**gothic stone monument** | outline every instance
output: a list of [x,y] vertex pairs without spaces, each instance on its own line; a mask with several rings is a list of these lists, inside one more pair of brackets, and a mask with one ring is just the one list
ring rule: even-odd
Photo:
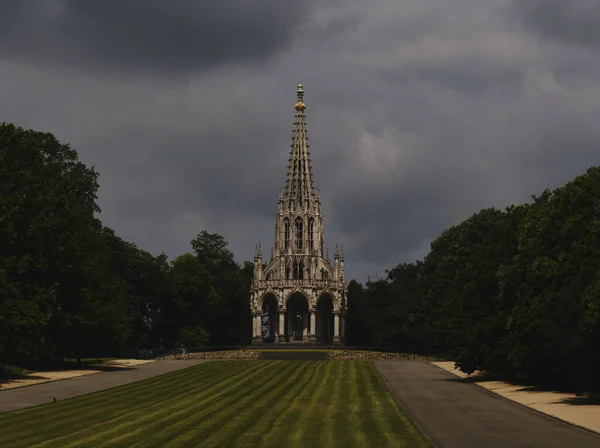
[[310,157],[307,135],[303,87],[298,85],[296,109],[286,185],[283,194],[280,190],[275,226],[275,243],[269,261],[265,266],[259,244],[254,259],[254,273],[251,289],[250,303],[253,320],[253,344],[268,342],[291,343],[330,343],[339,344],[344,343],[346,306],[346,286],[344,280],[344,260],[343,245],[340,253],[337,244],[332,265],[328,253],[324,256],[324,231],[319,194],[313,188]]

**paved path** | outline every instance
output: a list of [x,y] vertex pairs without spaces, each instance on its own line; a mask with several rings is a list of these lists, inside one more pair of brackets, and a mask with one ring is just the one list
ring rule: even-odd
[[496,395],[473,384],[466,383],[450,373],[423,361],[375,361],[394,395],[407,414],[430,440],[439,448],[459,447],[516,448],[526,447],[595,448],[600,447],[600,436],[541,414]]
[[159,375],[179,370],[202,363],[208,360],[164,360],[144,364],[131,368],[126,368],[117,370],[44,383],[35,385],[0,391],[0,413],[29,407],[51,402],[55,397],[58,401],[79,396],[150,378]]

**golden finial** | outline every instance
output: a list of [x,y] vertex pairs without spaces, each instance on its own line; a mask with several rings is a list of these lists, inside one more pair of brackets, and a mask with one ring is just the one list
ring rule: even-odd
[[301,112],[302,112],[306,109],[306,105],[303,103],[303,99],[304,93],[302,84],[299,84],[297,90],[297,95],[298,101],[295,105],[294,107],[296,111]]

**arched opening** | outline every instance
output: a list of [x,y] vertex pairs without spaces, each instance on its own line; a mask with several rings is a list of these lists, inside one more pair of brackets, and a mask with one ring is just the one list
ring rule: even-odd
[[294,233],[295,231],[294,240],[295,249],[302,249],[303,224],[302,220],[303,219],[299,218],[295,220]]
[[287,301],[287,317],[286,322],[287,330],[286,334],[289,342],[293,342],[308,341],[309,325],[308,301],[305,295],[299,292],[295,292]]
[[313,250],[314,248],[314,222],[313,218],[310,218],[309,221],[308,225],[309,241],[309,246],[310,250]]
[[287,217],[284,221],[284,248],[287,250],[289,247],[290,233],[290,223]]
[[263,298],[262,307],[261,334],[264,342],[274,342],[275,338],[278,333],[278,317],[277,310],[278,306],[276,297],[271,293],[267,293]]
[[333,299],[330,294],[326,293],[320,296],[317,302],[316,330],[317,341],[321,343],[333,343],[333,338],[334,328]]
[[293,265],[293,276],[294,280],[300,280],[304,279],[304,262],[301,260],[294,260]]

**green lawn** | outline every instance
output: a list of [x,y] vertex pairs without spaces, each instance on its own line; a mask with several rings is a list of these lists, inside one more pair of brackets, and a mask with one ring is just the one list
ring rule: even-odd
[[214,361],[183,370],[87,396],[0,415],[0,447],[7,447],[137,446],[248,447],[258,446],[273,447],[301,446],[306,447],[422,447],[430,445],[407,418],[388,391],[376,368],[370,362],[352,361]]

